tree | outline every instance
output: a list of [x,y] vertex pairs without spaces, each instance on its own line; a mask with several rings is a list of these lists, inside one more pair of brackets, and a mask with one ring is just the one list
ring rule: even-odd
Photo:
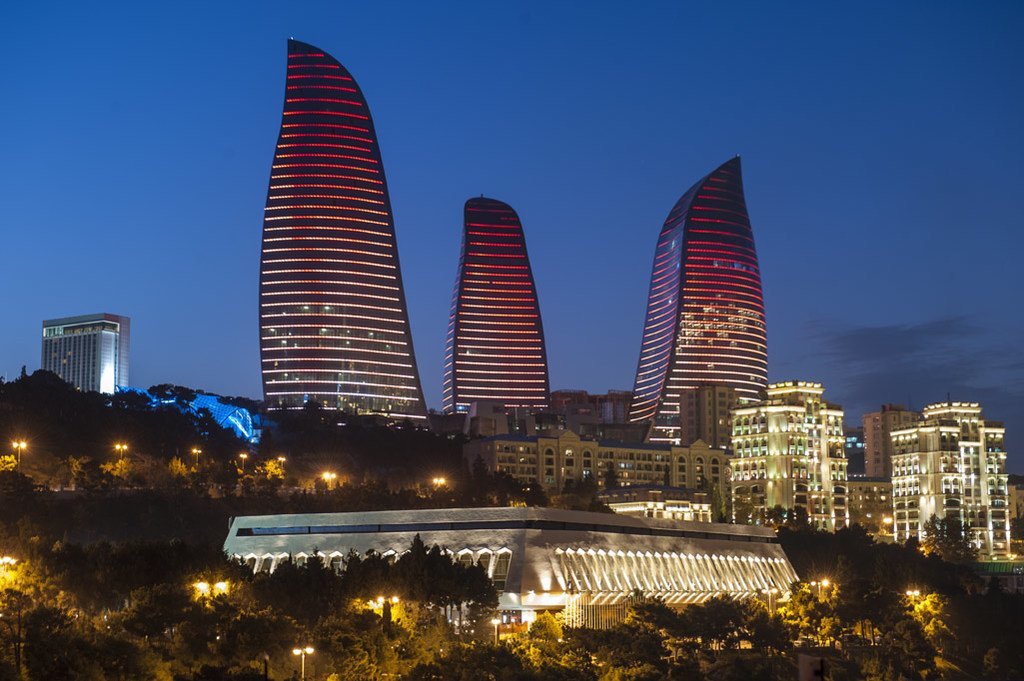
[[923,527],[924,538],[922,542],[925,553],[929,555],[937,555],[952,563],[964,564],[973,562],[977,560],[977,550],[972,541],[961,520],[956,516],[942,518],[932,515]]
[[605,489],[613,489],[619,487],[619,482],[617,473],[613,463],[608,461],[603,478]]

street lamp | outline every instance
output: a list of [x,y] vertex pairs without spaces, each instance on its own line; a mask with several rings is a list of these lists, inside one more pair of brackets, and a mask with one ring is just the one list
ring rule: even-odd
[[490,620],[494,628],[494,642],[495,646],[499,645],[499,625],[501,624],[501,620],[498,618],[494,618]]
[[206,581],[198,581],[193,584],[193,588],[196,594],[196,599],[205,599],[211,596],[224,595],[228,593],[230,584],[226,581],[218,581],[212,584]]
[[14,566],[18,562],[16,558],[9,556],[2,556],[0,559],[0,574],[6,573],[9,568]]
[[115,443],[114,448],[118,455],[118,459],[123,458],[128,449],[128,445],[124,443]]
[[297,647],[293,649],[293,655],[301,656],[301,679],[305,681],[305,659],[307,655],[311,655],[315,652],[314,648],[310,646],[306,646],[302,648]]
[[23,440],[14,440],[11,444],[17,455],[17,467],[20,469],[21,460],[23,452],[27,447],[27,442]]
[[442,487],[446,485],[447,481],[445,477],[434,477],[432,480],[434,487]]
[[194,447],[191,449],[191,453],[195,456],[195,466],[198,470],[199,462],[199,458],[202,453],[201,449]]
[[768,608],[770,614],[774,615],[776,610],[776,596],[780,591],[775,587],[768,589],[762,589],[761,593],[765,594]]
[[336,473],[330,471],[326,471],[321,474],[321,478],[323,479],[329,489],[333,484],[337,477]]
[[248,453],[242,452],[238,455],[241,462],[241,469],[244,476],[246,462],[249,457]]

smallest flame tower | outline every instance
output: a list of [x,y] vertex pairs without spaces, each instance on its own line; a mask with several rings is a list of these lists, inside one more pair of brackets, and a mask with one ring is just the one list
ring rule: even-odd
[[457,280],[453,293],[444,361],[443,404],[445,412],[467,411],[473,401],[497,402],[508,408],[546,409],[549,401],[549,377],[546,350],[538,298],[520,219],[512,207],[498,200],[481,197],[468,200],[465,205],[463,241]]

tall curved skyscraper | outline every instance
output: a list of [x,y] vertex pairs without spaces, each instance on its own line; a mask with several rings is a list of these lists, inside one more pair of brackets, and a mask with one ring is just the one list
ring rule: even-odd
[[545,343],[538,299],[520,218],[508,204],[492,199],[481,197],[467,200],[464,210],[464,231],[458,275],[452,299],[444,363],[443,402],[445,412],[466,411],[474,401],[500,402],[507,407],[546,408],[549,402],[549,378]]
[[375,130],[366,101],[351,74],[335,58],[313,46],[290,39],[283,116],[270,179],[263,231],[260,283],[260,335],[264,398],[269,408],[297,408],[309,401],[349,412],[426,420],[426,411],[411,338],[390,202]]
[[753,236],[744,198],[740,160],[736,156],[699,181],[682,196],[670,212],[662,228],[655,253],[644,330],[630,413],[632,422],[652,421],[651,441],[676,442],[680,436],[680,393],[707,384],[731,386],[741,398],[761,398],[767,386],[767,338],[761,279]]

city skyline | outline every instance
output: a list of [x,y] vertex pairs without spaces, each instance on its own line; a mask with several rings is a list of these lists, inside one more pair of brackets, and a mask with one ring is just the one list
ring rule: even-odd
[[[0,372],[10,378],[37,361],[39,320],[94,309],[118,309],[136,321],[133,375],[139,385],[171,381],[225,393],[258,394],[258,348],[253,337],[253,254],[280,91],[280,49],[288,33],[325,47],[354,70],[372,102],[391,181],[413,331],[429,406],[440,407],[440,374],[459,208],[465,195],[502,195],[530,226],[536,284],[544,300],[553,388],[628,389],[636,363],[653,237],[668,202],[723,158],[742,152],[771,322],[770,378],[822,381],[850,416],[896,401],[915,408],[945,397],[982,402],[991,418],[1007,421],[1011,469],[1020,408],[1019,314],[1014,316],[1012,267],[1021,243],[1012,198],[1019,177],[1021,93],[1004,87],[1021,62],[1021,47],[1010,40],[1020,9],[996,8],[982,16],[952,9],[925,17],[930,29],[905,37],[899,27],[923,18],[910,9],[887,8],[887,23],[853,15],[765,16],[754,9],[725,28],[724,15],[704,8],[694,21],[710,30],[671,51],[667,41],[633,38],[611,55],[593,38],[616,24],[611,16],[585,16],[567,33],[565,14],[540,7],[502,15],[521,46],[503,55],[482,48],[453,14],[425,22],[438,29],[430,40],[415,32],[424,19],[411,9],[384,30],[372,10],[322,8],[320,23],[264,6],[243,17],[215,12],[191,36],[187,19],[145,13],[117,45],[84,43],[90,27],[127,21],[107,13],[51,27],[25,7],[5,51],[37,49],[32,68],[3,74],[10,93],[37,106],[2,113],[21,167],[6,170],[12,252],[23,254],[3,270],[7,290],[32,282],[31,290],[9,302],[10,331],[0,349]],[[661,27],[642,11],[621,21],[664,38],[680,18],[670,12]],[[734,33],[746,41],[737,54],[704,59],[717,40]],[[232,76],[231,82],[194,82],[212,55]],[[608,75],[629,84],[622,103],[595,95]],[[597,136],[613,121],[637,122],[622,139]],[[221,41],[197,55],[185,48],[209,32]],[[845,22],[859,39],[831,46],[837,25]],[[488,98],[464,93],[486,73]],[[131,188],[115,203],[106,200],[111,182]],[[950,253],[948,243],[965,229],[973,235]],[[82,105],[72,118],[62,105],[70,99]],[[758,83],[767,70],[788,76]],[[114,86],[133,82],[132,97]],[[242,24],[222,37],[230,18]],[[113,256],[117,266],[92,267]],[[479,155],[483,139],[494,155]]]

